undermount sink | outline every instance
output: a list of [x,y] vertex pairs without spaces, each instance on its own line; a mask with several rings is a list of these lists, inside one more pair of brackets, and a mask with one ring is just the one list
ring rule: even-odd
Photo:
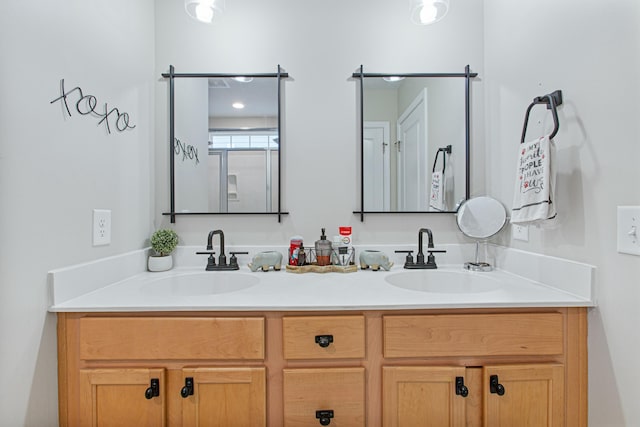
[[256,285],[260,280],[256,277],[250,274],[235,272],[193,272],[172,275],[153,280],[143,286],[141,289],[143,293],[157,295],[186,296],[197,296],[230,293],[246,289]]
[[413,271],[400,272],[389,275],[385,279],[389,284],[403,289],[422,292],[435,293],[477,293],[494,291],[503,287],[498,281],[481,273],[473,273],[465,271],[415,270]]

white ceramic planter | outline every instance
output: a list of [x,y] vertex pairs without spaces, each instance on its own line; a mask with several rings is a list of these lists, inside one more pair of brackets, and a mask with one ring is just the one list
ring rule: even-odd
[[152,272],[158,272],[170,270],[173,266],[172,255],[168,255],[164,256],[148,256],[148,270]]

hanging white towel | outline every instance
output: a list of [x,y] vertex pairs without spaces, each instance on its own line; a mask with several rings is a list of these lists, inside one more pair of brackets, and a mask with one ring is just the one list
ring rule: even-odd
[[431,186],[431,192],[429,204],[431,211],[445,211],[445,175],[443,171],[439,170],[432,173]]
[[535,224],[547,220],[555,218],[556,214],[556,205],[554,197],[555,187],[555,167],[554,163],[555,153],[555,144],[547,135],[535,140],[521,144],[517,165],[514,197],[510,222],[521,224]]

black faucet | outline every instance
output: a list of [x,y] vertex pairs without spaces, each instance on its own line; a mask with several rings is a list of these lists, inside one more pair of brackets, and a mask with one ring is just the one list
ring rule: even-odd
[[[433,253],[443,253],[447,250],[434,250],[433,235],[431,230],[427,228],[420,228],[418,235],[418,253],[416,257],[416,262],[414,263],[412,255],[413,251],[394,251],[397,253],[407,253],[407,254],[404,266],[405,269],[436,269],[437,267]],[[425,256],[423,252],[423,233],[427,233],[428,238],[427,249],[428,254],[426,263],[425,260]]]
[[[207,264],[206,271],[235,270],[239,270],[239,266],[237,261],[236,254],[246,254],[249,252],[230,252],[232,256],[231,256],[228,265],[225,252],[224,237],[224,232],[220,229],[209,232],[207,240],[207,246],[206,251],[195,252],[199,254],[209,255]],[[218,264],[216,264],[214,256],[215,252],[213,250],[213,235],[220,235],[220,254],[218,260]]]

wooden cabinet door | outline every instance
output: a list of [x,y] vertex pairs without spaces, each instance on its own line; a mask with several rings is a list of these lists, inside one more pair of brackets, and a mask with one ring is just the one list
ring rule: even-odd
[[[315,427],[321,425],[328,425],[342,427],[365,427],[365,369],[360,367],[346,368],[325,368],[284,369],[283,378],[284,427]],[[323,419],[329,424],[321,424]]]
[[[485,406],[484,415],[484,425],[495,427],[557,427],[564,426],[565,397],[564,392],[564,369],[562,365],[552,364],[525,364],[527,365],[488,366],[484,367]],[[491,385],[493,379],[494,384],[493,391]]]
[[465,367],[383,367],[383,426],[388,427],[465,427],[465,409],[466,401],[465,397],[456,394],[456,377],[465,377]]
[[[87,369],[80,371],[80,425],[90,427],[124,427],[131,426],[142,427],[146,426],[151,427],[165,426],[165,403],[164,390],[165,378],[163,369]],[[151,387],[152,380],[157,380],[157,394],[154,387],[151,392],[146,391]]]
[[183,369],[184,378],[193,378],[193,392],[182,399],[182,405],[183,427],[255,427],[266,426],[266,372],[264,367],[252,367],[248,368],[207,368]]

